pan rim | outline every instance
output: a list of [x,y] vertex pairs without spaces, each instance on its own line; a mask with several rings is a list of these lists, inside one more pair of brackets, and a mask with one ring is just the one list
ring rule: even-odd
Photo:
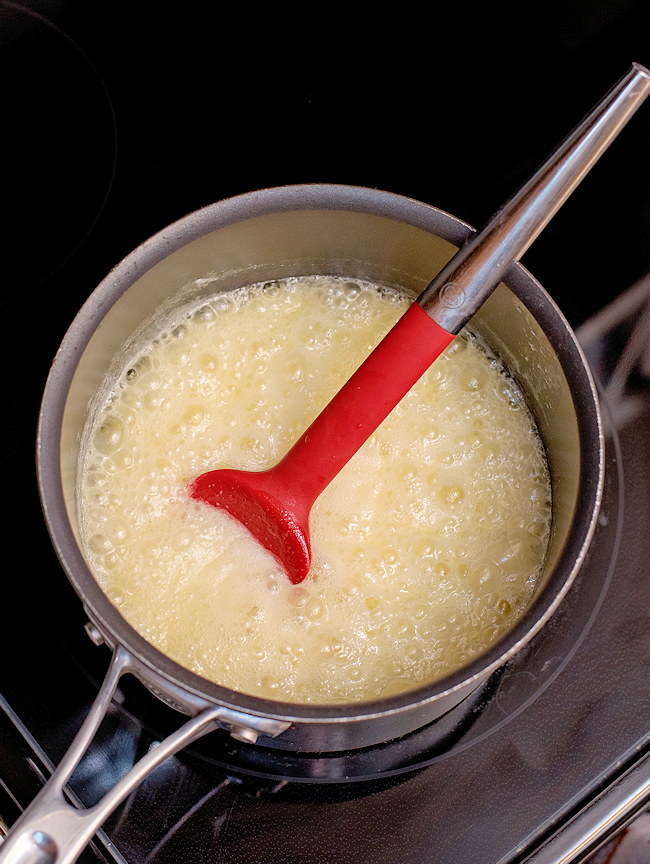
[[367,702],[298,704],[276,701],[241,693],[206,680],[167,657],[133,629],[98,587],[75,541],[64,502],[60,471],[60,431],[67,395],[76,363],[104,313],[139,276],[182,246],[209,231],[253,217],[284,210],[339,209],[365,212],[392,218],[420,228],[458,246],[475,230],[462,220],[431,205],[392,192],[339,184],[303,184],[256,190],[213,203],[183,217],[150,237],[119,262],[90,294],[66,332],[52,364],[44,390],[37,426],[37,481],[45,521],[57,556],[93,623],[97,625],[110,644],[122,645],[148,670],[196,698],[257,716],[295,723],[315,722],[329,724],[371,721],[434,703],[479,683],[518,652],[546,624],[566,595],[586,556],[597,522],[604,484],[604,443],[597,391],[585,356],[565,317],[545,289],[521,264],[514,265],[503,280],[534,316],[546,334],[552,326],[563,328],[562,344],[554,346],[563,367],[579,377],[580,386],[574,390],[581,448],[581,509],[576,514],[568,540],[546,585],[514,627],[486,652],[447,677],[393,696]]

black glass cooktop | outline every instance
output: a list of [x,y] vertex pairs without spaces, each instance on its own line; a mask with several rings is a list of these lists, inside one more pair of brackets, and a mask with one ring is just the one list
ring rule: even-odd
[[[208,8],[204,3],[0,2],[0,42],[4,223],[2,308],[6,348],[0,460],[8,508],[2,520],[5,557],[0,638],[0,819],[10,825],[64,753],[92,700],[108,663],[107,651],[88,640],[83,611],[59,566],[41,516],[34,471],[35,428],[41,393],[53,354],[79,306],[120,257],[167,223],[217,199],[267,186],[317,181],[377,187],[424,201],[480,226],[634,61],[650,64],[641,0],[510,3],[475,9],[435,8],[431,22],[420,12],[400,8],[351,21],[350,10],[314,7],[300,11]],[[590,558],[552,624],[462,709],[402,740],[354,753],[279,755],[215,734],[162,764],[108,820],[81,860],[157,864],[193,862],[335,864],[484,864],[578,860],[648,800],[648,572],[650,504],[650,389],[642,323],[650,292],[650,202],[646,153],[650,115],[647,103],[523,260],[576,327],[600,381],[608,427],[605,501]],[[181,719],[136,683],[125,681],[87,759],[73,778],[71,795],[86,807]]]

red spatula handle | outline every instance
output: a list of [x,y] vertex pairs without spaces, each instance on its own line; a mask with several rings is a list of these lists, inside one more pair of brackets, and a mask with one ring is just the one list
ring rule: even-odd
[[272,471],[282,484],[297,485],[300,496],[313,502],[453,339],[454,335],[437,324],[417,303],[413,303],[276,467]]

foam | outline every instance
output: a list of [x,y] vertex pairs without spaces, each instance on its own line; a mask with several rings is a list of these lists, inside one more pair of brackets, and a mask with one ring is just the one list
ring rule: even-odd
[[262,469],[276,462],[403,312],[410,301],[398,292],[357,281],[324,276],[253,285],[189,310],[124,369],[117,387],[88,431],[81,486],[85,554],[101,587],[136,629],[169,656],[203,676],[240,691],[293,702],[353,702],[395,693],[442,676],[484,651],[509,628],[529,604],[546,550],[550,518],[550,487],[544,455],[532,418],[516,385],[471,332],[458,337],[316,501],[312,514],[313,568],[304,583],[293,587],[277,564],[232,518],[187,496],[187,483],[201,472],[220,467]]

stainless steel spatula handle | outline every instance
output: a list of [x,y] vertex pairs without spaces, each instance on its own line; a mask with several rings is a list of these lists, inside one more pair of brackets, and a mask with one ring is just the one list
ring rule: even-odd
[[450,333],[457,334],[478,309],[508,270],[523,254],[637,110],[650,93],[650,71],[635,62],[628,72],[583,120],[511,200],[505,204],[479,233],[475,234],[459,251],[420,295],[417,302],[433,320]]

